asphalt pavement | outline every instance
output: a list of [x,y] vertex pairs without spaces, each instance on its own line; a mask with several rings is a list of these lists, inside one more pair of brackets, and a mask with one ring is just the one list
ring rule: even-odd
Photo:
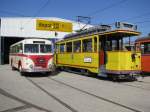
[[129,82],[128,81],[114,82],[110,80],[104,79],[97,77],[88,77],[73,73],[65,72],[64,71],[54,75],[54,74],[47,75],[43,74],[32,74],[25,76],[21,76],[18,71],[12,71],[9,65],[0,65],[0,112],[150,112],[150,76],[146,77],[141,81],[137,81]]

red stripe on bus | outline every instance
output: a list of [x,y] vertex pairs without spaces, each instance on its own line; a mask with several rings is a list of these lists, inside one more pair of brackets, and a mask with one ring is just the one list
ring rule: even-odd
[[[34,62],[35,66],[40,66],[44,68],[46,68],[48,64],[48,61],[53,58],[53,55],[33,55],[19,54],[11,54],[9,55],[16,56],[26,57],[30,59]],[[42,60],[43,60],[43,62],[39,62]]]

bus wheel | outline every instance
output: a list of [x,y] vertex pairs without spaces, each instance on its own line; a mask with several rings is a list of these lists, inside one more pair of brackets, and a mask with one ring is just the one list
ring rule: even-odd
[[12,66],[11,67],[13,71],[17,69],[16,68]]
[[12,70],[16,70],[16,69],[13,65],[13,60],[11,60],[11,66]]
[[22,66],[20,65],[18,69],[19,69],[20,74],[21,74],[23,77],[24,73],[22,70]]

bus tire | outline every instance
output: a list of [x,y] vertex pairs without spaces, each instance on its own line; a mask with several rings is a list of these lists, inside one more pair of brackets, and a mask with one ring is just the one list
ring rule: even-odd
[[11,67],[11,68],[13,71],[17,69],[16,68],[12,66]]
[[22,70],[22,66],[20,64],[18,68],[21,76],[24,76],[25,74]]
[[13,66],[13,60],[11,58],[11,68],[13,71],[17,69]]

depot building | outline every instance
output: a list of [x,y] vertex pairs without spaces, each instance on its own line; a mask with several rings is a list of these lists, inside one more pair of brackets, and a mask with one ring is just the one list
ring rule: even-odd
[[68,20],[58,18],[50,17],[33,17],[22,17],[24,18],[18,17],[11,17],[13,18],[3,17],[5,18],[0,18],[0,65],[9,63],[9,49],[10,45],[27,38],[41,38],[50,40],[54,42],[59,39],[62,39],[65,35],[70,33],[75,32],[86,26],[86,28],[91,27],[91,25],[86,25],[82,23]]

